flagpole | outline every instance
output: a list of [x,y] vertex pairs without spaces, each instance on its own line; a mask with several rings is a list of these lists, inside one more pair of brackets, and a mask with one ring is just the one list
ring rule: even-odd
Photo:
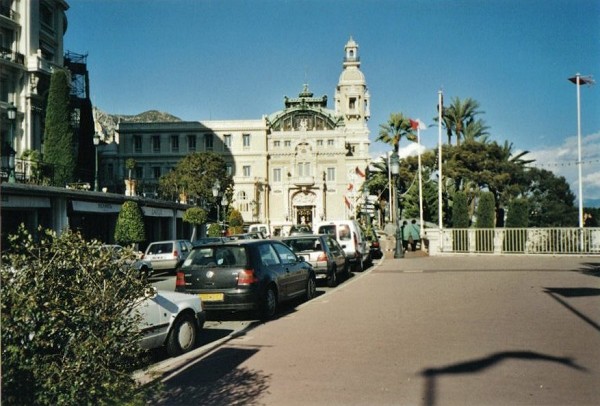
[[[420,224],[420,238],[422,241],[423,235],[424,222],[423,209],[423,201],[422,178],[422,174],[421,155],[420,132],[421,123],[419,119],[419,124],[417,128],[418,155],[418,168],[419,190],[419,202]],[[421,244],[421,248],[423,251],[423,244]]]
[[387,156],[388,176],[389,201],[389,218],[388,220],[394,224],[395,224],[394,207],[395,204],[392,198],[393,194],[392,186],[391,168],[390,163],[391,152],[388,152]]
[[443,177],[442,172],[442,119],[443,101],[443,97],[442,90],[439,90],[438,93],[438,171],[439,175],[438,180],[438,220],[440,231],[443,227],[443,221],[442,192]]

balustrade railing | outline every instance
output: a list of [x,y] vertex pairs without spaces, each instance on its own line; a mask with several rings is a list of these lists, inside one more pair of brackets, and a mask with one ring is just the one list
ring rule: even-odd
[[439,242],[438,249],[440,253],[515,254],[575,254],[580,255],[593,254],[600,255],[600,228],[506,228],[484,229],[442,229],[439,233]]

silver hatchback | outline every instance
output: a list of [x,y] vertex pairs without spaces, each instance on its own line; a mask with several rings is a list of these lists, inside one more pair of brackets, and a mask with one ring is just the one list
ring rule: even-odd
[[143,259],[150,262],[155,270],[165,270],[174,271],[178,269],[185,260],[193,247],[189,241],[185,240],[168,240],[164,241],[152,242],[146,249]]

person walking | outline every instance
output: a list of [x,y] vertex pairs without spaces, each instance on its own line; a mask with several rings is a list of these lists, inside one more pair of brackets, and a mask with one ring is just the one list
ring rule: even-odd
[[415,219],[413,219],[409,227],[409,242],[411,246],[412,251],[416,251],[417,243],[418,242],[420,242],[420,228]]
[[407,222],[408,221],[403,221],[401,228],[402,241],[402,245],[405,252],[406,251],[408,250],[410,235],[411,235],[410,230],[410,228]]

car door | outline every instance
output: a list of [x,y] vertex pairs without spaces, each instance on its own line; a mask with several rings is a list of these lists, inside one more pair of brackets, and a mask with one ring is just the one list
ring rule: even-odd
[[286,298],[288,293],[288,285],[290,281],[289,276],[286,272],[277,253],[274,248],[270,243],[264,243],[257,246],[257,247],[260,258],[261,265],[264,270],[270,277],[277,284],[280,298]]
[[306,284],[308,276],[308,265],[305,261],[300,261],[294,252],[286,245],[282,243],[273,243],[273,246],[279,257],[281,262],[281,265],[285,274],[286,283],[287,287],[286,292],[286,298],[291,298],[302,294],[306,289]]
[[334,257],[334,261],[336,264],[339,273],[344,270],[346,259],[344,251],[336,240],[328,236],[326,239],[329,248],[331,252]]

